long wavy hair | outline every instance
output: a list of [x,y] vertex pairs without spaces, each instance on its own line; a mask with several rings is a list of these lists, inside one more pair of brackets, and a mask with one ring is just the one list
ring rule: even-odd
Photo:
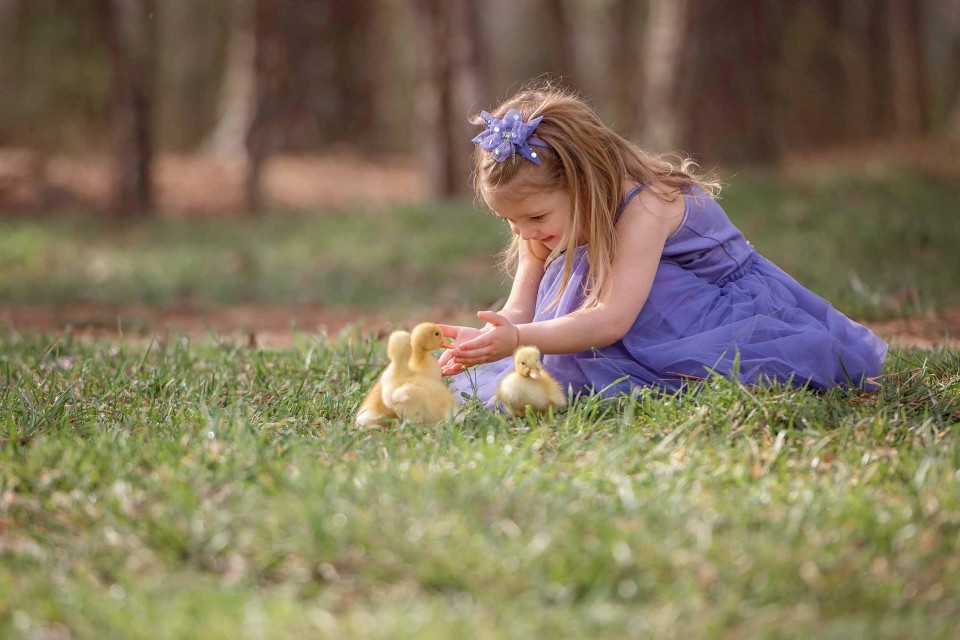
[[[527,119],[544,116],[533,135],[549,144],[549,148],[534,147],[542,163],[538,166],[518,156],[515,161],[496,162],[490,152],[475,147],[473,182],[478,198],[484,202],[484,193],[534,193],[539,189],[564,188],[570,193],[572,220],[559,244],[547,258],[548,263],[565,251],[561,289],[551,305],[557,302],[569,283],[575,247],[585,239],[589,266],[585,286],[583,307],[596,306],[612,269],[615,239],[614,217],[623,197],[622,188],[625,180],[658,188],[652,191],[665,201],[673,201],[692,187],[700,187],[712,197],[719,195],[720,183],[715,179],[698,175],[696,162],[676,154],[651,155],[606,126],[581,96],[548,81],[537,80],[523,88],[490,112],[502,119],[509,109],[516,109]],[[501,255],[503,269],[512,276],[516,273],[522,240],[515,235]],[[475,124],[484,124],[478,115],[470,120]]]

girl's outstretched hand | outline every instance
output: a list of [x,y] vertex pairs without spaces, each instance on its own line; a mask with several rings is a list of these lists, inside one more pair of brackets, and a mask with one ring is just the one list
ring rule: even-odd
[[[456,347],[477,337],[483,332],[483,329],[479,329],[454,325],[437,324],[445,337],[452,338]],[[441,368],[441,373],[445,376],[454,375],[460,373],[464,370],[464,366],[454,360],[454,353],[455,349],[448,349],[442,353],[438,361]]]
[[464,341],[466,335],[461,332],[455,348],[450,351],[452,361],[464,367],[472,366],[496,361],[511,355],[519,344],[519,332],[516,326],[506,317],[491,311],[480,311],[477,315],[480,320],[486,323],[476,336]]

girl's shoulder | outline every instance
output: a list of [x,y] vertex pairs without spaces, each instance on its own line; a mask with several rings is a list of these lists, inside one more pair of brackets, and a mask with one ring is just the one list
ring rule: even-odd
[[649,185],[643,187],[636,196],[626,203],[621,218],[627,218],[652,217],[651,223],[662,230],[668,237],[674,234],[682,224],[687,212],[687,194],[674,191],[670,192],[660,185]]

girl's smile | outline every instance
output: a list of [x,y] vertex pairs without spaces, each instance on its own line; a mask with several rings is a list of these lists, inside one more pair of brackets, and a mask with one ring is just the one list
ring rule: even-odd
[[560,244],[566,233],[571,220],[570,197],[566,189],[538,189],[526,195],[520,195],[501,193],[492,193],[484,194],[487,203],[496,215],[509,223],[512,233],[526,240],[539,242],[552,251]]

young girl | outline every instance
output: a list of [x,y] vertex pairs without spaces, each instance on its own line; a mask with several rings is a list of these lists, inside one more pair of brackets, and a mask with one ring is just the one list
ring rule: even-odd
[[482,329],[441,325],[457,345],[440,358],[445,376],[476,367],[454,379],[454,391],[475,394],[490,406],[496,386],[512,367],[510,356],[518,345],[536,345],[544,355],[544,365],[567,388],[611,394],[643,386],[675,389],[685,381],[719,374],[750,383],[773,381],[822,389],[837,385],[869,386],[868,377],[879,375],[888,346],[867,329],[849,319],[755,251],[714,200],[719,186],[696,175],[689,160],[678,168],[639,149],[605,126],[580,98],[550,86],[522,90],[491,113],[480,113],[486,130],[475,138],[475,190],[495,214],[508,224],[514,235],[505,257],[515,276],[509,297],[501,312],[481,311],[477,317],[486,324]]

